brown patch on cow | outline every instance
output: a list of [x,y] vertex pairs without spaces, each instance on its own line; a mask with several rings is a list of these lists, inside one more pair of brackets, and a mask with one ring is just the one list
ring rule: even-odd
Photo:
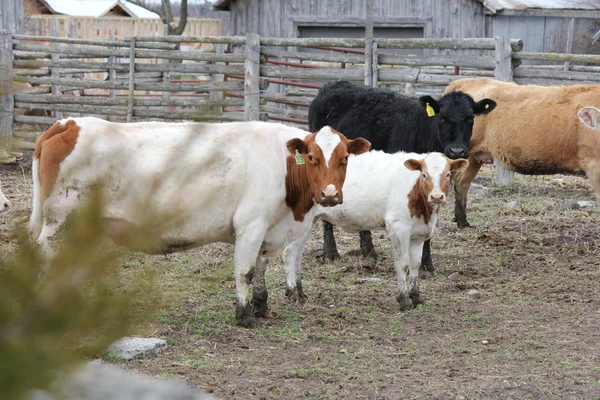
[[408,195],[408,205],[411,217],[422,218],[424,219],[425,224],[428,224],[431,218],[433,212],[433,208],[427,200],[428,194],[433,190],[433,182],[427,171],[426,164],[422,161],[412,159],[405,162],[411,164],[406,166],[412,170],[417,170],[421,172],[421,175],[415,183]]
[[297,165],[294,156],[290,155],[287,159],[286,192],[286,204],[293,210],[294,220],[302,222],[305,214],[312,208],[314,203],[313,196],[308,178],[307,169],[306,171],[305,165]]
[[50,128],[36,140],[36,146],[33,157],[39,160],[39,175],[42,192],[42,200],[47,199],[51,194],[57,179],[62,161],[71,153],[75,146],[80,131],[80,127],[73,120],[69,120],[64,125],[57,123]]

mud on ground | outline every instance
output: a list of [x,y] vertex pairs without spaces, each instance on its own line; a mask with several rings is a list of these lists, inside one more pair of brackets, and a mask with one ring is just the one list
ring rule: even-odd
[[[156,375],[175,376],[224,399],[277,398],[378,399],[524,399],[600,399],[600,207],[563,210],[563,199],[595,200],[585,179],[564,176],[534,177],[519,176],[514,187],[508,189],[496,187],[490,168],[481,173],[478,182],[490,188],[486,195],[469,199],[469,219],[474,228],[458,230],[453,223],[453,195],[442,212],[441,222],[433,241],[433,258],[438,272],[436,277],[420,284],[427,303],[411,312],[400,312],[394,299],[395,279],[389,243],[384,233],[373,234],[380,257],[375,269],[366,268],[357,257],[358,236],[335,230],[342,259],[333,264],[322,264],[314,260],[321,247],[321,225],[310,240],[302,266],[307,303],[302,306],[288,303],[284,295],[284,275],[280,257],[270,261],[268,275],[271,308],[276,317],[262,321],[256,329],[235,327],[232,246],[220,244],[166,256],[127,255],[122,262],[124,270],[144,269],[156,273],[164,303],[138,335],[164,337],[171,346],[159,356],[124,363],[125,367]],[[3,191],[14,203],[13,211],[0,217],[0,254],[6,255],[16,249],[16,238],[11,233],[15,223],[26,222],[30,211],[31,179],[28,159],[23,164],[0,167]],[[377,277],[381,282],[356,283],[358,277]],[[458,278],[449,280],[448,275],[457,272]],[[480,295],[468,295],[469,290],[477,290]],[[506,205],[517,200],[515,209]]]

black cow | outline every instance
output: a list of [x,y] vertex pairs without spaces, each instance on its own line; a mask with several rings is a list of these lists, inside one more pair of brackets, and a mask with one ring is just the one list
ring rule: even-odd
[[[451,159],[466,158],[472,132],[474,115],[488,114],[497,104],[492,100],[486,99],[476,102],[468,94],[458,91],[451,92],[436,100],[430,96],[422,96],[417,100],[388,90],[368,87],[344,81],[327,83],[319,91],[309,108],[309,130],[314,132],[327,125],[343,133],[348,138],[364,137],[372,143],[372,149],[393,153],[400,151],[421,153],[434,152],[442,152]],[[339,257],[333,233],[333,225],[324,220],[324,257],[330,261]],[[373,246],[370,231],[362,231],[360,235],[360,244],[363,257],[376,260],[377,256]],[[422,269],[433,274],[434,270],[430,252],[430,241],[426,241],[423,250]]]

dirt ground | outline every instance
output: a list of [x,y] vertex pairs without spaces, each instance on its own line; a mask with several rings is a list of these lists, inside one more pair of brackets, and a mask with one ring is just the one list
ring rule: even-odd
[[[176,377],[225,399],[325,398],[330,399],[600,399],[600,214],[598,206],[566,211],[563,206],[564,199],[595,200],[586,179],[565,176],[519,177],[513,188],[496,187],[491,168],[483,171],[477,181],[490,189],[484,196],[470,197],[469,210],[470,229],[459,229],[452,223],[453,195],[446,206],[433,242],[433,258],[438,272],[435,278],[421,282],[426,304],[410,312],[400,312],[394,297],[395,279],[389,243],[384,232],[373,234],[380,257],[375,270],[361,266],[357,257],[358,237],[335,230],[342,259],[334,264],[322,264],[314,259],[321,247],[321,225],[309,243],[302,267],[307,302],[303,306],[289,303],[284,296],[284,276],[281,258],[270,260],[268,275],[272,319],[262,320],[258,328],[246,329],[235,326],[232,248],[228,245],[215,245],[166,256],[149,256],[131,252],[121,261],[125,270],[145,269],[154,273],[165,302],[137,335],[163,337],[171,346],[158,356],[122,363],[128,368],[160,376]],[[12,253],[16,246],[11,230],[14,224],[28,220],[32,183],[27,159],[21,165],[0,167],[3,191],[14,203],[13,211],[0,217],[0,254]],[[359,277],[381,278],[378,282],[356,283]],[[515,201],[519,203],[513,209],[506,204]],[[480,295],[466,294],[474,288]]]

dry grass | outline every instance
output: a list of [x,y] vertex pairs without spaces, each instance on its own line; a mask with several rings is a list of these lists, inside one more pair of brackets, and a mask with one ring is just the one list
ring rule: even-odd
[[[284,294],[282,262],[279,258],[270,261],[268,275],[271,308],[276,315],[251,331],[234,325],[234,289],[231,245],[215,245],[162,257],[131,253],[122,261],[125,271],[146,270],[157,275],[164,304],[139,334],[163,336],[172,344],[161,356],[127,362],[126,367],[158,375],[179,377],[222,398],[343,398],[394,399],[399,398],[600,399],[600,215],[598,207],[564,211],[563,199],[594,200],[586,180],[572,177],[520,177],[513,189],[495,187],[489,168],[484,170],[479,182],[491,188],[487,195],[470,200],[469,219],[475,228],[458,230],[452,222],[453,203],[447,204],[432,249],[438,276],[422,283],[426,305],[407,313],[399,312],[394,297],[394,276],[389,243],[384,234],[373,234],[380,257],[375,273],[362,270],[354,254],[359,238],[336,230],[342,261],[327,266],[314,261],[321,244],[319,229],[309,243],[303,263],[305,290],[309,298],[304,306],[287,303]],[[5,254],[16,249],[10,231],[14,220],[20,221],[29,212],[30,171],[3,167],[0,174],[5,192],[16,205],[16,211],[0,218],[0,252]],[[356,277],[377,276],[382,282],[355,284]],[[471,288],[480,291],[479,299],[466,295]],[[510,200],[520,202],[516,208],[505,207]],[[452,272],[460,273],[457,279],[446,278]]]

